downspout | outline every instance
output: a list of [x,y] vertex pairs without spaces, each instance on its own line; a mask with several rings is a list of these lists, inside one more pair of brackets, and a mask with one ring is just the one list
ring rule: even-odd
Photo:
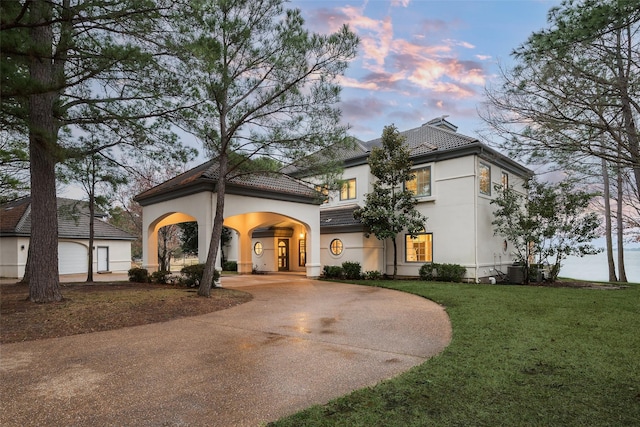
[[479,156],[475,156],[474,161],[474,187],[473,191],[474,209],[474,259],[475,267],[474,282],[479,284],[478,272],[479,268],[478,255],[478,213],[479,181],[479,173],[478,168],[479,160]]

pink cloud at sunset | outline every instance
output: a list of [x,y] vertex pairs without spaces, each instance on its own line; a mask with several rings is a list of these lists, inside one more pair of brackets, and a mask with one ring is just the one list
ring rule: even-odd
[[492,0],[412,0],[293,0],[290,5],[301,9],[310,29],[326,34],[335,31],[345,24],[360,37],[359,54],[351,63],[346,75],[339,80],[343,89],[341,106],[344,122],[351,125],[356,137],[364,140],[379,137],[383,127],[393,122],[401,129],[408,129],[447,113],[451,122],[459,126],[459,132],[473,136],[480,123],[477,111],[483,100],[484,89],[498,73],[498,63],[508,62],[510,53],[532,33],[546,27],[546,14],[552,6],[559,5],[559,0],[522,0],[514,1]]

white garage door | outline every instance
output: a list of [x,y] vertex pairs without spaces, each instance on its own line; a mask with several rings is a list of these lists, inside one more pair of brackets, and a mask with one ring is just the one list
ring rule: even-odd
[[59,274],[68,274],[87,273],[88,268],[88,255],[86,246],[77,243],[69,242],[60,242],[58,246],[59,254]]

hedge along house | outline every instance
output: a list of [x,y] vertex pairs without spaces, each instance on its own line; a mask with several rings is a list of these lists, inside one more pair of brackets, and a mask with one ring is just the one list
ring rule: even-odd
[[[417,209],[427,217],[424,232],[414,237],[404,233],[397,236],[398,260],[398,276],[417,276],[422,265],[426,263],[444,263],[459,264],[466,268],[466,280],[476,281],[496,275],[495,269],[506,272],[506,267],[514,262],[513,254],[504,238],[494,235],[492,225],[494,208],[490,203],[496,194],[495,184],[512,187],[524,193],[523,183],[534,174],[530,170],[508,158],[474,138],[456,133],[457,127],[443,118],[437,118],[418,127],[400,133],[410,149],[415,178],[404,185],[414,192],[418,201]],[[363,272],[376,271],[390,274],[393,270],[393,245],[391,241],[379,241],[372,235],[368,237],[362,227],[353,217],[353,211],[364,204],[366,193],[372,190],[373,177],[370,173],[367,161],[371,148],[382,145],[380,138],[362,143],[362,154],[344,158],[343,186],[341,190],[327,193],[327,201],[320,207],[321,225],[321,260],[324,265],[339,265],[346,261],[361,263]]]
[[[89,210],[87,202],[57,198],[58,220],[58,265],[60,275],[87,273],[88,269],[89,234]],[[31,227],[38,225],[31,222],[31,197],[26,197],[0,206],[0,277],[15,278],[23,278],[27,261]],[[104,221],[107,215],[101,212],[96,212],[94,224],[93,261],[93,271],[98,273],[119,272],[127,272],[131,267],[131,244],[135,237]]]
[[[322,191],[322,183],[318,181],[315,189],[302,182],[284,175],[243,177],[231,181],[227,187],[224,225],[236,231],[231,247],[229,259],[237,257],[239,273],[286,271],[306,272],[308,277],[318,277],[324,265],[340,265],[346,261],[360,263],[363,271],[393,272],[392,241],[380,241],[372,235],[367,238],[365,229],[353,216],[353,211],[364,204],[365,194],[371,190],[374,177],[370,173],[367,161],[371,148],[380,145],[380,139],[366,142],[358,142],[355,148],[341,152],[344,169],[342,177],[344,184],[340,191]],[[533,174],[530,170],[511,160],[474,138],[458,134],[454,125],[441,117],[416,128],[402,132],[411,151],[411,158],[417,177],[404,185],[414,191],[418,200],[418,210],[428,217],[424,232],[414,238],[402,233],[397,237],[398,257],[398,275],[415,277],[424,263],[451,263],[465,266],[467,280],[476,281],[494,275],[496,269],[504,271],[515,260],[508,245],[502,237],[492,235],[493,207],[490,203],[495,194],[494,184],[513,187],[524,192],[523,182]],[[165,225],[187,221],[198,221],[199,257],[203,263],[208,251],[215,207],[216,162],[209,161],[136,197],[143,208],[143,265],[152,270],[157,268],[157,230]]]
[[[322,201],[318,192],[299,181],[283,175],[244,174],[231,179],[226,184],[224,226],[234,230],[231,260],[237,260],[239,274],[251,273],[255,270],[266,271],[286,271],[303,272],[310,277],[319,277],[321,269],[319,246],[320,233],[319,222],[319,205]],[[209,248],[216,205],[217,163],[215,159],[203,164],[136,196],[136,200],[143,206],[143,266],[151,270],[158,269],[157,250],[157,231],[166,225],[194,221],[198,223],[198,254],[200,262],[205,263]],[[259,236],[260,244],[253,244],[253,236]],[[220,252],[216,265],[220,266]]]

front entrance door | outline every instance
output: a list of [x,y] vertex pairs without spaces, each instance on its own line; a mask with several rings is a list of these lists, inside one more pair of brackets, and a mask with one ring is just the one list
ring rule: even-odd
[[288,245],[289,241],[285,239],[278,239],[278,271],[289,271],[289,256]]

